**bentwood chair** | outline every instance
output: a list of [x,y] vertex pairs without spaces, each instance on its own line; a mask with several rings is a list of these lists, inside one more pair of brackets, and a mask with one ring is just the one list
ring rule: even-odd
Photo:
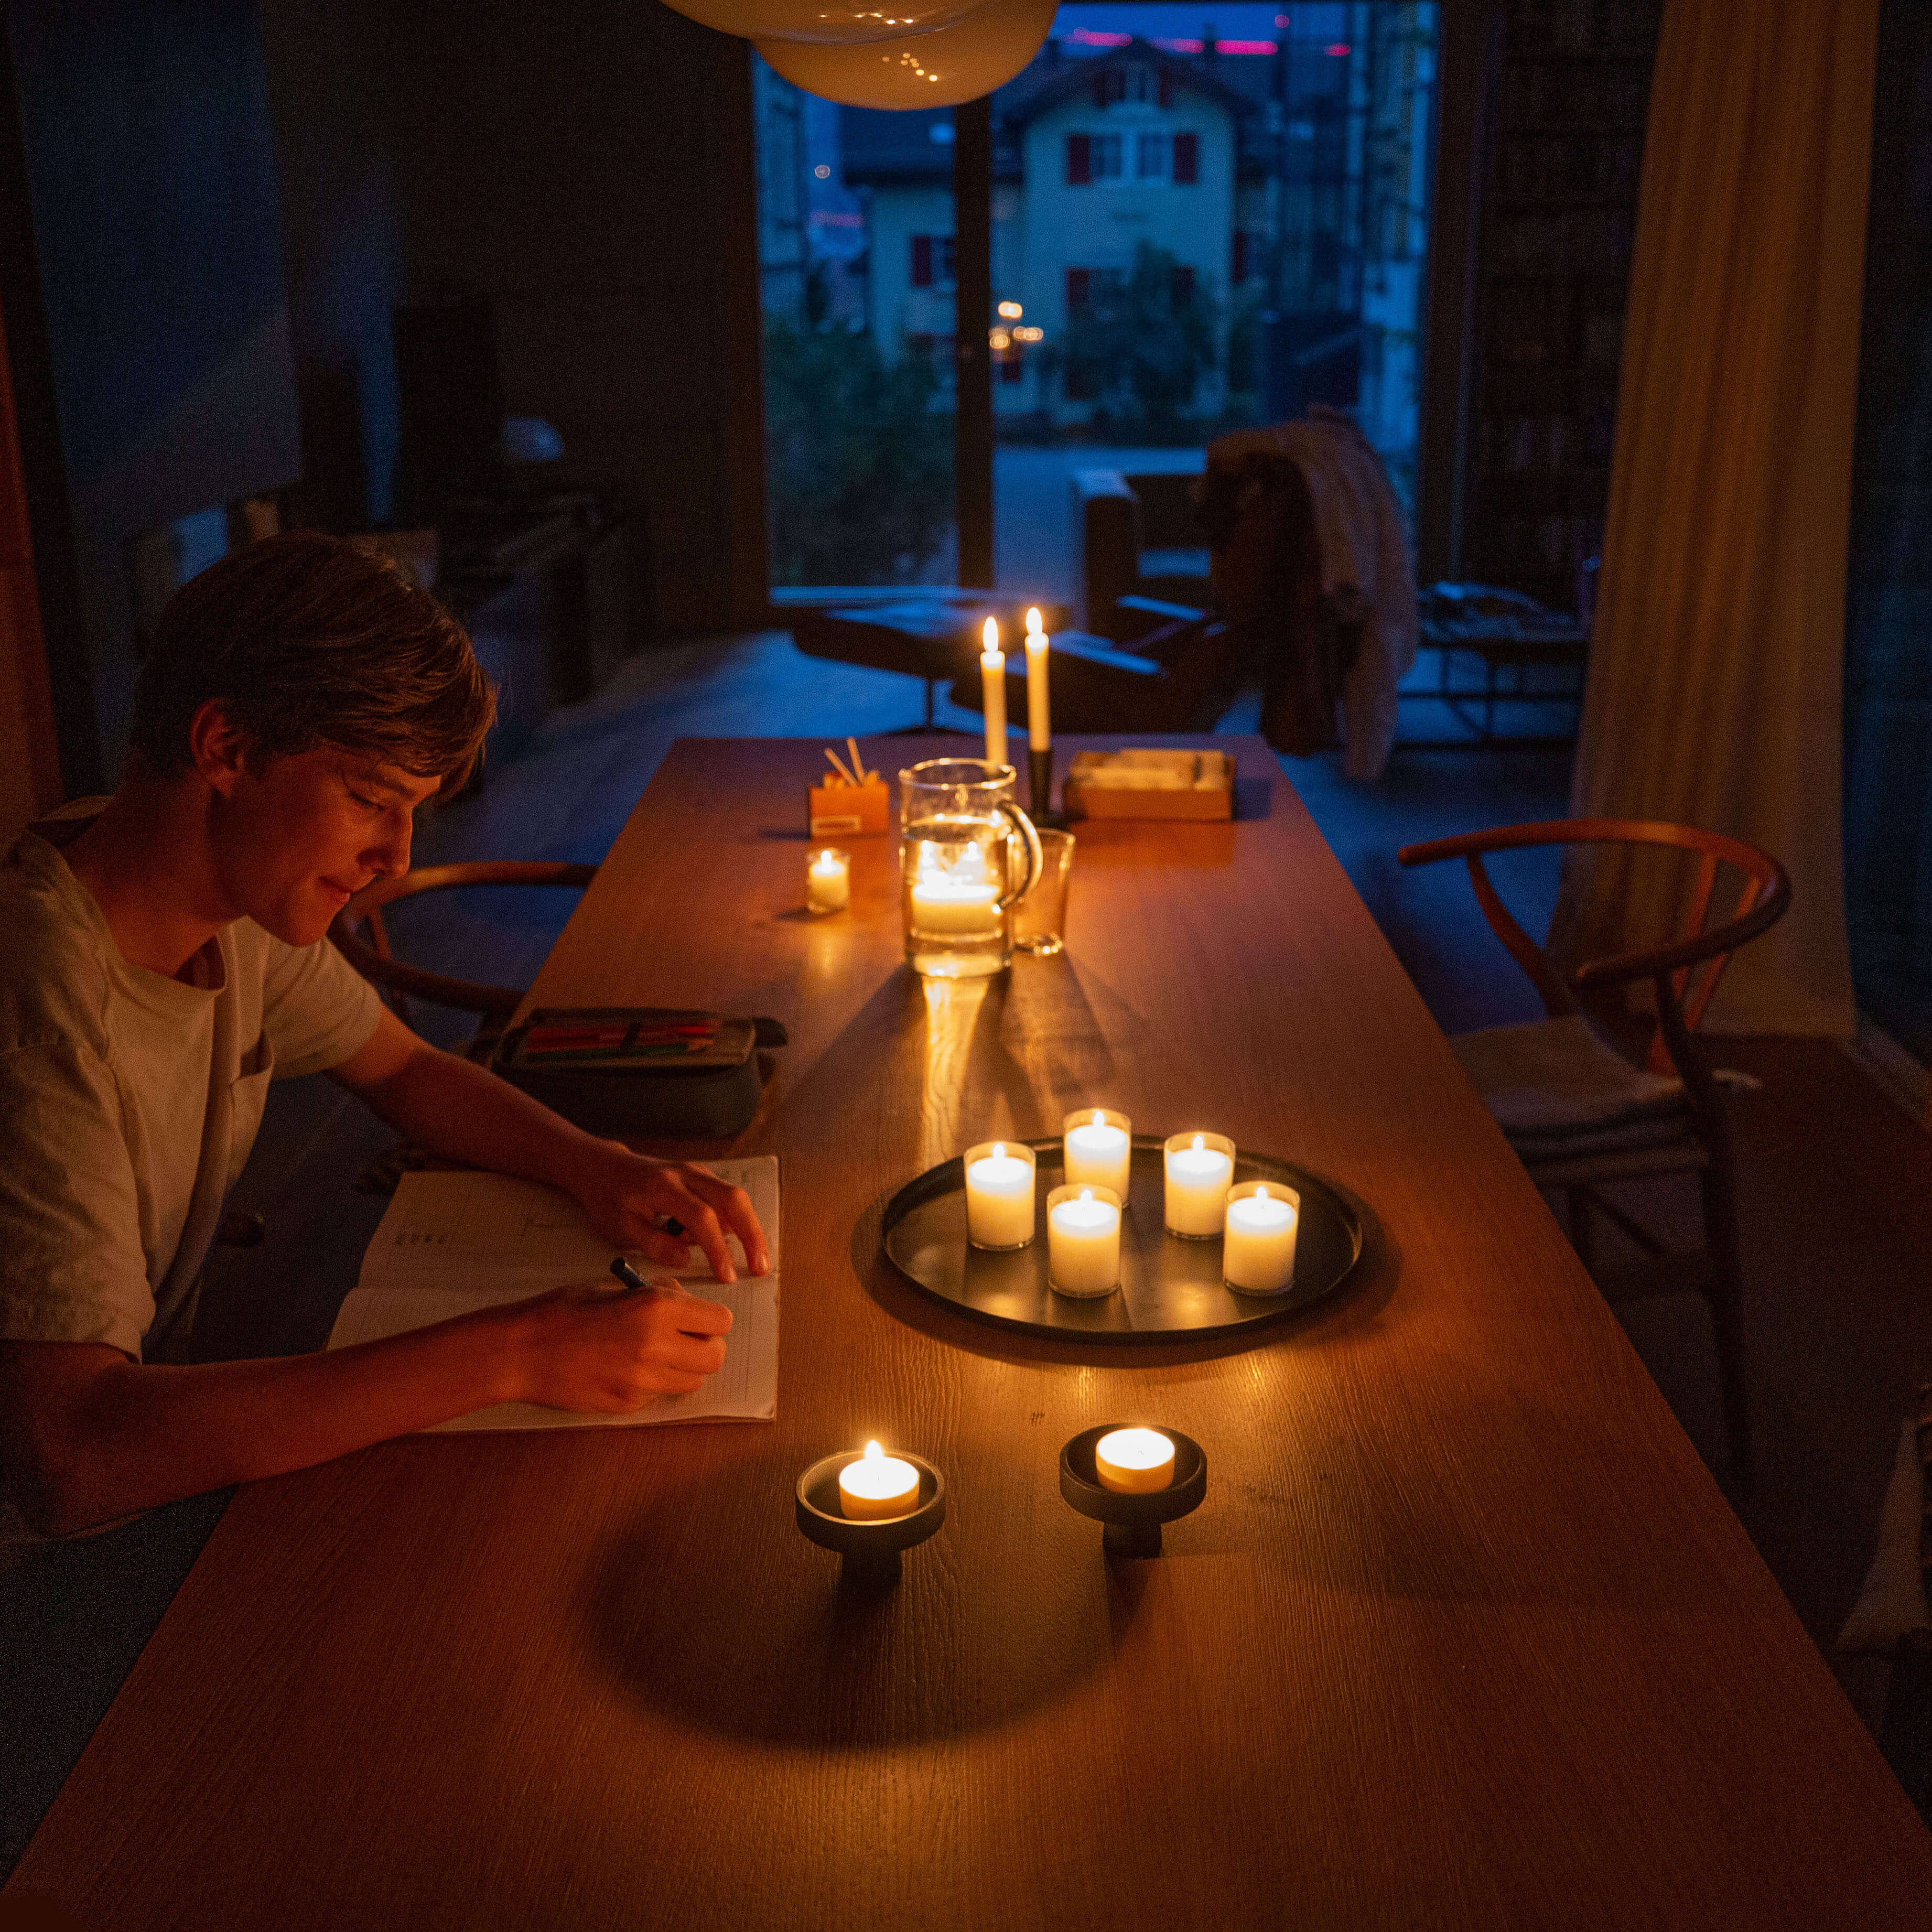
[[[1749,1482],[1750,1448],[1742,1345],[1742,1291],[1732,1150],[1722,1085],[1693,1037],[1732,952],[1774,924],[1790,903],[1790,879],[1777,860],[1742,841],[1684,826],[1586,818],[1500,828],[1404,847],[1397,855],[1404,866],[1464,857],[1478,899],[1493,931],[1538,988],[1546,1018],[1462,1035],[1450,1042],[1538,1186],[1564,1196],[1572,1240],[1586,1267],[1593,1262],[1594,1215],[1600,1212],[1654,1260],[1681,1262],[1647,1227],[1602,1191],[1609,1183],[1695,1172],[1700,1186],[1706,1264],[1693,1282],[1710,1303],[1733,1466],[1741,1482]],[[1677,848],[1697,860],[1680,936],[1663,945],[1585,962],[1565,976],[1508,912],[1483,866],[1484,854],[1562,842]],[[1581,998],[1645,980],[1653,988],[1656,1018],[1646,1064],[1638,1066],[1606,1041],[1582,1014]],[[1729,919],[1710,925],[1720,872],[1742,880]],[[1661,1292],[1685,1285],[1681,1269],[1664,1268],[1640,1283],[1638,1292]]]
[[418,968],[394,957],[382,908],[427,892],[479,886],[540,886],[585,889],[596,876],[596,866],[548,861],[476,861],[428,866],[375,881],[355,896],[337,916],[329,930],[332,940],[357,970],[377,987],[400,1017],[408,1022],[411,998],[478,1015],[479,1032],[464,1050],[469,1058],[485,1060],[527,990],[467,981]]

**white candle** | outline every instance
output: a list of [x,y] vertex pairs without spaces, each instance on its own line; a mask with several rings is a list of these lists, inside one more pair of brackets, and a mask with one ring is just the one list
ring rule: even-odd
[[1142,1494],[1168,1487],[1172,1480],[1175,1448],[1171,1438],[1158,1431],[1142,1427],[1115,1430],[1102,1437],[1096,1446],[1096,1472],[1102,1486],[1117,1492]]
[[922,841],[911,897],[915,930],[922,934],[988,937],[998,933],[1001,916],[997,903],[1000,893],[999,882],[991,877],[983,848],[975,843],[958,848],[950,865],[940,856],[940,848],[932,841]]
[[850,902],[849,857],[844,852],[827,848],[813,854],[808,871],[807,909],[813,913],[825,913],[844,909]]
[[1042,628],[1040,614],[1036,608],[1027,611],[1026,656],[1027,659],[1029,746],[1032,751],[1046,751],[1051,748],[1051,731],[1048,658],[1048,641]]
[[1010,1149],[1006,1143],[997,1142],[969,1150],[965,1166],[968,1236],[974,1246],[995,1250],[1012,1249],[1028,1244],[1034,1235],[1035,1167],[1030,1148]]
[[862,1456],[842,1468],[838,1478],[841,1508],[846,1518],[857,1520],[874,1520],[906,1516],[916,1507],[920,1475],[916,1466],[898,1458],[885,1456],[878,1441],[868,1442]]
[[1293,1190],[1277,1184],[1271,1193],[1267,1184],[1258,1183],[1229,1195],[1225,1214],[1223,1276],[1229,1287],[1256,1293],[1280,1293],[1292,1285],[1298,1229],[1298,1198]]
[[1197,1238],[1215,1237],[1222,1233],[1225,1202],[1232,1177],[1232,1146],[1222,1138],[1196,1133],[1190,1137],[1177,1135],[1168,1143],[1166,1152],[1165,1226],[1174,1234]]
[[987,763],[997,767],[1007,763],[1005,660],[1000,647],[998,628],[995,620],[987,618],[982,629],[983,651],[981,658]]
[[1054,1289],[1072,1296],[1096,1296],[1111,1292],[1119,1282],[1120,1214],[1118,1200],[1090,1186],[1057,1188],[1048,1197],[1049,1282]]
[[1068,1185],[1087,1184],[1108,1189],[1124,1200],[1129,1193],[1131,1167],[1131,1123],[1125,1118],[1097,1109],[1068,1114],[1064,1124],[1065,1172]]

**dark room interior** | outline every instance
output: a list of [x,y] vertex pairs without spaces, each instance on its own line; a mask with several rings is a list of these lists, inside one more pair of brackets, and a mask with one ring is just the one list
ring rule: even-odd
[[902,16],[836,0],[10,2],[0,19],[0,1928],[1932,1925],[1932,55],[1929,0],[909,0]]

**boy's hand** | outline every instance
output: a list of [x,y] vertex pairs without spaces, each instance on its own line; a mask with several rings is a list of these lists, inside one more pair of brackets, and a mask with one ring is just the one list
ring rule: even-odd
[[518,1334],[513,1398],[580,1412],[622,1413],[634,1411],[659,1394],[692,1393],[723,1365],[733,1312],[722,1305],[692,1296],[674,1283],[625,1292],[587,1282],[560,1288],[501,1310]]
[[[717,1280],[730,1283],[738,1278],[725,1237],[728,1230],[739,1236],[752,1274],[764,1275],[770,1266],[766,1241],[746,1190],[724,1181],[700,1164],[660,1160],[635,1154],[617,1142],[604,1142],[598,1154],[572,1178],[572,1189],[598,1232],[619,1248],[644,1252],[660,1266],[680,1268],[687,1264],[693,1244],[703,1250]],[[668,1232],[660,1223],[667,1216],[682,1224],[682,1234]]]

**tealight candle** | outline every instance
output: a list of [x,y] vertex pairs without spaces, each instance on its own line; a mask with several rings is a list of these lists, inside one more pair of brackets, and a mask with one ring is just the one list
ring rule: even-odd
[[1165,1225],[1169,1232],[1192,1239],[1214,1238],[1222,1234],[1225,1203],[1232,1178],[1234,1144],[1225,1136],[1197,1132],[1172,1136],[1165,1144]]
[[1095,1448],[1096,1472],[1103,1487],[1121,1493],[1146,1493],[1168,1487],[1172,1480],[1175,1452],[1173,1441],[1161,1432],[1148,1428],[1130,1428],[1114,1431],[1100,1438]]
[[997,1142],[969,1148],[964,1161],[969,1241],[982,1249],[1010,1250],[1025,1246],[1034,1237],[1036,1163],[1033,1150],[1024,1144]]
[[807,872],[807,909],[815,914],[844,910],[850,902],[850,862],[848,853],[833,848],[824,848],[812,854]]
[[1280,1183],[1254,1182],[1231,1190],[1226,1201],[1224,1236],[1223,1276],[1229,1288],[1253,1294],[1280,1294],[1293,1282],[1298,1229],[1299,1194]]
[[1112,1191],[1124,1202],[1130,1191],[1132,1153],[1131,1120],[1124,1114],[1100,1108],[1077,1110],[1066,1115],[1063,1124],[1066,1178],[1069,1185],[1087,1184]]
[[1048,1282],[1055,1291],[1073,1297],[1096,1297],[1112,1292],[1120,1280],[1120,1204],[1118,1196],[1110,1189],[1071,1185],[1054,1189],[1048,1196]]
[[862,1456],[844,1466],[838,1476],[839,1500],[843,1515],[854,1520],[876,1520],[908,1515],[917,1506],[920,1478],[917,1467],[902,1460],[885,1456],[878,1441],[868,1442]]
[[1005,658],[1000,650],[998,622],[988,616],[982,627],[982,698],[984,707],[986,762],[996,768],[1007,763]]
[[1000,882],[992,877],[983,848],[976,843],[961,847],[950,866],[939,856],[940,849],[934,842],[922,840],[916,873],[910,893],[914,931],[923,934],[987,938],[998,934],[1000,926]]

